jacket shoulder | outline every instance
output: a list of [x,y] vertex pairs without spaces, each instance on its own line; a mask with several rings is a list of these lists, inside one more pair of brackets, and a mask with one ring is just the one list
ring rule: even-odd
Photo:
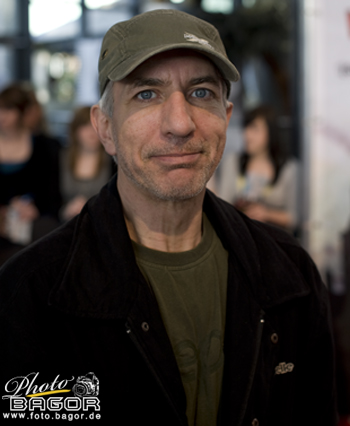
[[250,221],[250,227],[251,231],[255,236],[259,235],[259,238],[267,238],[276,245],[279,249],[283,251],[286,256],[297,266],[300,268],[304,263],[308,263],[312,267],[316,268],[312,259],[310,255],[305,248],[304,248],[299,240],[287,232],[275,226],[255,221]]
[[[222,241],[226,242],[226,248],[241,257],[241,263],[246,265],[247,273],[251,275],[258,274],[263,276],[266,288],[282,289],[286,290],[289,284],[293,292],[298,284],[300,294],[307,293],[319,286],[322,281],[313,260],[297,239],[283,230],[271,225],[253,220],[248,217],[223,200],[210,193],[209,198],[211,210],[219,220],[217,222],[217,230]],[[322,288],[326,286],[322,282]]]
[[298,249],[302,249],[298,240],[290,234],[282,229],[276,226],[260,222],[249,218],[243,213],[239,211],[231,204],[211,193],[210,195],[216,204],[223,213],[227,219],[231,222],[231,226],[236,226],[239,222],[247,227],[252,235],[263,238],[267,238],[276,244],[282,246],[289,246]]
[[[316,278],[317,281],[322,281],[316,266],[312,258],[305,248],[302,245],[300,241],[289,233],[275,226],[249,219],[250,218],[245,217],[245,221],[249,229],[261,252],[263,251],[263,247],[267,245],[274,245],[277,251],[281,253],[282,256],[287,257],[293,266],[297,268],[299,272],[303,275],[308,284]],[[266,263],[267,258],[262,254],[262,257]],[[312,280],[310,280],[310,275],[314,276]]]

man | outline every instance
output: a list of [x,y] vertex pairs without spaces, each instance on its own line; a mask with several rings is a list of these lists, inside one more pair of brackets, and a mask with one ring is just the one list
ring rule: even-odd
[[99,64],[101,100],[91,111],[92,122],[107,152],[118,160],[118,174],[84,208],[81,214],[66,225],[13,259],[1,272],[1,322],[6,396],[26,396],[30,401],[19,399],[18,406],[35,414],[41,409],[49,417],[53,403],[39,400],[36,413],[32,400],[43,397],[43,392],[73,391],[76,398],[59,400],[66,414],[74,407],[84,418],[84,407],[76,400],[81,397],[88,415],[99,413],[108,424],[133,425],[148,423],[154,425],[335,425],[332,339],[326,290],[311,260],[294,240],[280,231],[250,220],[206,190],[205,186],[218,164],[223,153],[232,104],[227,101],[229,82],[238,80],[238,71],[227,58],[218,33],[211,25],[185,13],[171,10],[160,10],[146,13],[112,27],[104,37]]

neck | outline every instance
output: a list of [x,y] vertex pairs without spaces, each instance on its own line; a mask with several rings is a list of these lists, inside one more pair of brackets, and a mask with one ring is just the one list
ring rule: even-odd
[[86,155],[95,154],[99,152],[99,148],[91,148],[85,147],[81,145],[80,144],[79,149],[80,154]]
[[128,231],[131,239],[137,243],[152,249],[165,252],[182,252],[190,250],[196,247],[201,242],[202,228],[202,207],[205,191],[205,189],[197,196],[187,200],[177,201],[165,201],[151,198],[133,187],[133,184],[118,176],[117,185],[123,205],[124,215]]
[[18,129],[11,131],[5,132],[7,131],[0,131],[0,136],[3,142],[6,143],[6,142],[12,144],[17,142],[18,143],[22,142],[23,139],[27,139],[30,138],[30,131],[26,128],[20,128],[22,129]]
[[250,161],[262,161],[267,162],[265,161],[271,162],[270,154],[268,150],[264,150],[264,151],[257,152],[254,154],[250,155]]
[[254,154],[250,155],[250,160],[266,160],[270,161],[270,159],[269,152],[264,150],[265,151],[258,152]]

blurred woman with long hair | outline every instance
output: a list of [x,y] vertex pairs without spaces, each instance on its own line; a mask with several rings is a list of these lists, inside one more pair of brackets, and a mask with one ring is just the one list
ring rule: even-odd
[[113,167],[111,158],[107,155],[97,135],[90,122],[90,106],[79,107],[75,112],[69,127],[69,143],[67,149],[62,152],[61,165],[61,190],[64,204],[60,214],[62,220],[68,220],[78,214],[88,199],[97,193],[112,175]]
[[42,134],[34,135],[30,124],[32,120],[30,116],[34,102],[38,102],[34,98],[33,91],[21,83],[14,83],[4,89],[0,93],[0,260],[7,257],[7,253],[27,244],[57,226],[56,219],[61,202],[59,190],[59,168],[58,164],[59,150],[59,145],[57,141]]
[[297,190],[298,186],[298,164],[295,159],[288,157],[279,139],[275,114],[269,106],[260,106],[246,113],[244,120],[244,148],[241,154],[232,153],[225,156],[222,163],[220,179],[215,188],[219,196],[233,204],[251,218],[276,225],[290,231],[295,230],[298,220]]

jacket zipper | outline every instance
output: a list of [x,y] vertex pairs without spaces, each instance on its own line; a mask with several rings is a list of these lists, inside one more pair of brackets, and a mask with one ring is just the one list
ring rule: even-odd
[[179,414],[175,407],[171,398],[166,390],[163,385],[151,363],[150,363],[146,354],[142,346],[137,339],[137,336],[132,331],[130,326],[127,321],[125,324],[126,330],[126,332],[137,349],[144,359],[147,365],[167,399],[169,403],[176,415],[179,420],[180,424],[184,426],[188,426],[187,422],[183,423],[182,419],[181,419]]

